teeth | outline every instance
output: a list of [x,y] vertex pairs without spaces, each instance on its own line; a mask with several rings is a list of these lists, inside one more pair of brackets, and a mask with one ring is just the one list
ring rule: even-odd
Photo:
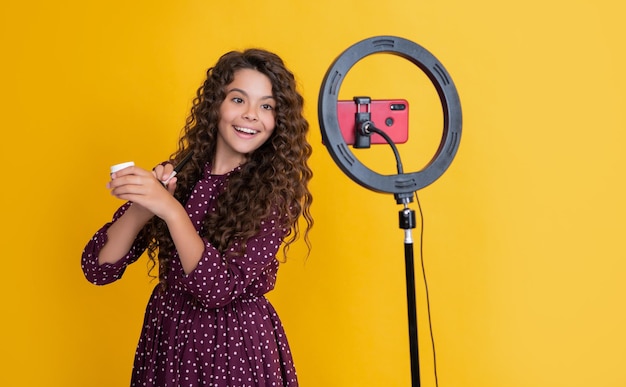
[[255,134],[258,132],[254,130],[249,128],[239,127],[235,127],[236,130],[240,132],[242,132],[248,134]]

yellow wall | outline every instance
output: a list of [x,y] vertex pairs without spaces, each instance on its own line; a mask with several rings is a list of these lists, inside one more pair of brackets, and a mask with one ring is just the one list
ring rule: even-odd
[[[398,35],[426,47],[444,64],[458,87],[465,117],[460,149],[449,170],[435,183],[419,191],[425,214],[424,258],[429,287],[440,387],[626,386],[626,313],[622,303],[626,293],[624,233],[626,90],[623,17],[626,6],[618,0],[436,1],[250,1],[217,3],[206,1],[37,1],[4,3],[0,18],[1,60],[2,196],[0,386],[127,386],[144,307],[151,287],[144,260],[128,270],[125,280],[101,289],[85,282],[78,261],[85,242],[119,204],[105,191],[109,165],[130,159],[148,168],[171,153],[204,70],[224,51],[259,45],[278,52],[299,77],[312,130],[316,228],[312,234],[314,249],[305,264],[303,244],[298,244],[280,274],[277,288],[271,295],[289,334],[302,386],[408,386],[410,382],[402,241],[394,197],[362,189],[340,172],[321,143],[317,115],[317,96],[325,71],[336,56],[353,43],[375,35]],[[441,117],[428,85],[405,61],[389,57],[366,60],[351,72],[341,93],[411,98],[411,143],[401,147],[407,171],[422,168],[436,147]],[[422,386],[434,386],[433,364],[425,308],[424,283],[417,274]],[[362,157],[375,168],[394,170],[391,152],[385,147],[370,150]]]

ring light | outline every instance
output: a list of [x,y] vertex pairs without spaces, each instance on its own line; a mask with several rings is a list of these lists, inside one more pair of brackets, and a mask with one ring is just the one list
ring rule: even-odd
[[[323,141],[332,157],[341,170],[357,183],[369,189],[383,193],[404,194],[412,193],[430,184],[440,177],[448,168],[457,151],[460,141],[462,122],[460,102],[454,83],[442,64],[429,52],[418,44],[402,38],[391,36],[379,36],[366,39],[353,45],[343,52],[333,63],[325,75],[319,95],[318,114]],[[338,94],[343,80],[350,69],[360,60],[375,53],[387,53],[396,55],[408,60],[421,69],[428,77],[435,87],[441,101],[444,116],[442,140],[434,156],[424,169],[415,172],[392,175],[382,175],[369,169],[356,158],[344,140],[339,127],[337,108]]]
[[[403,204],[404,208],[399,212],[399,224],[405,233],[404,239],[407,304],[409,324],[409,346],[411,358],[412,387],[420,387],[420,378],[416,307],[412,229],[415,228],[415,212],[407,207],[412,199],[414,192],[432,183],[446,171],[455,155],[459,146],[462,123],[460,101],[452,79],[436,58],[421,46],[405,39],[391,36],[380,36],[366,39],[351,46],[335,60],[325,75],[319,97],[318,114],[323,141],[332,157],[341,170],[357,183],[372,190],[385,193],[393,193],[398,204]],[[399,167],[397,175],[381,175],[369,169],[358,160],[347,145],[339,127],[337,107],[339,89],[346,74],[360,59],[375,53],[390,53],[409,60],[426,74],[436,89],[441,102],[444,117],[442,139],[434,156],[422,171],[406,173]],[[363,123],[358,112],[355,116],[355,123]],[[388,141],[399,158],[394,143]],[[362,131],[365,126],[361,126],[358,130]]]

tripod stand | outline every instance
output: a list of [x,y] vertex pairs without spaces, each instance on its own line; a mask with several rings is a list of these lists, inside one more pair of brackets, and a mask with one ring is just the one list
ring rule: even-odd
[[[406,274],[412,383],[414,387],[420,387],[420,381],[414,271],[413,243],[411,231],[415,226],[415,213],[407,207],[416,191],[432,183],[446,171],[455,155],[459,145],[462,123],[460,102],[454,83],[442,64],[424,48],[406,39],[390,36],[380,36],[366,39],[351,46],[336,59],[326,73],[319,95],[318,114],[323,143],[340,169],[354,181],[364,187],[382,193],[394,193],[397,203],[405,206],[400,212],[400,228],[405,229],[405,264]],[[369,169],[359,161],[348,147],[339,128],[337,105],[338,94],[343,79],[352,66],[364,57],[375,53],[389,53],[403,57],[413,63],[427,75],[435,87],[441,101],[444,118],[443,137],[434,157],[424,169],[416,172],[408,173],[403,172],[397,151],[392,141],[387,141],[395,151],[399,169],[397,175],[381,175]],[[362,148],[369,148],[369,135],[373,131],[380,134],[366,116],[357,116],[357,143]]]
[[415,283],[414,254],[412,233],[411,231],[416,225],[415,211],[407,207],[410,200],[406,195],[396,195],[396,201],[401,201],[404,207],[399,213],[399,227],[404,230],[404,251],[408,318],[409,344],[412,387],[420,387],[420,382],[419,351],[418,340],[417,317]]

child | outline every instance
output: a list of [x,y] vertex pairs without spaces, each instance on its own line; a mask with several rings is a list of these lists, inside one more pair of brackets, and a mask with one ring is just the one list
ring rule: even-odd
[[[148,303],[141,335],[135,356],[131,386],[298,386],[298,381],[286,336],[276,312],[264,295],[274,288],[278,266],[276,255],[282,243],[284,252],[300,235],[298,220],[301,215],[306,222],[305,241],[313,222],[310,212],[312,197],[307,186],[313,174],[307,164],[312,149],[306,139],[309,124],[303,116],[303,98],[297,91],[294,77],[277,55],[263,50],[250,49],[242,52],[228,52],[207,73],[207,78],[198,91],[178,145],[170,163],[159,164],[151,171],[132,166],[113,173],[107,187],[113,196],[126,201],[113,216],[112,222],[105,224],[87,244],[82,256],[82,269],[87,279],[94,284],[103,285],[118,280],[128,265],[135,262],[146,250],[153,268],[158,265],[158,282]],[[191,152],[191,158],[173,178],[169,179],[175,166]]]

